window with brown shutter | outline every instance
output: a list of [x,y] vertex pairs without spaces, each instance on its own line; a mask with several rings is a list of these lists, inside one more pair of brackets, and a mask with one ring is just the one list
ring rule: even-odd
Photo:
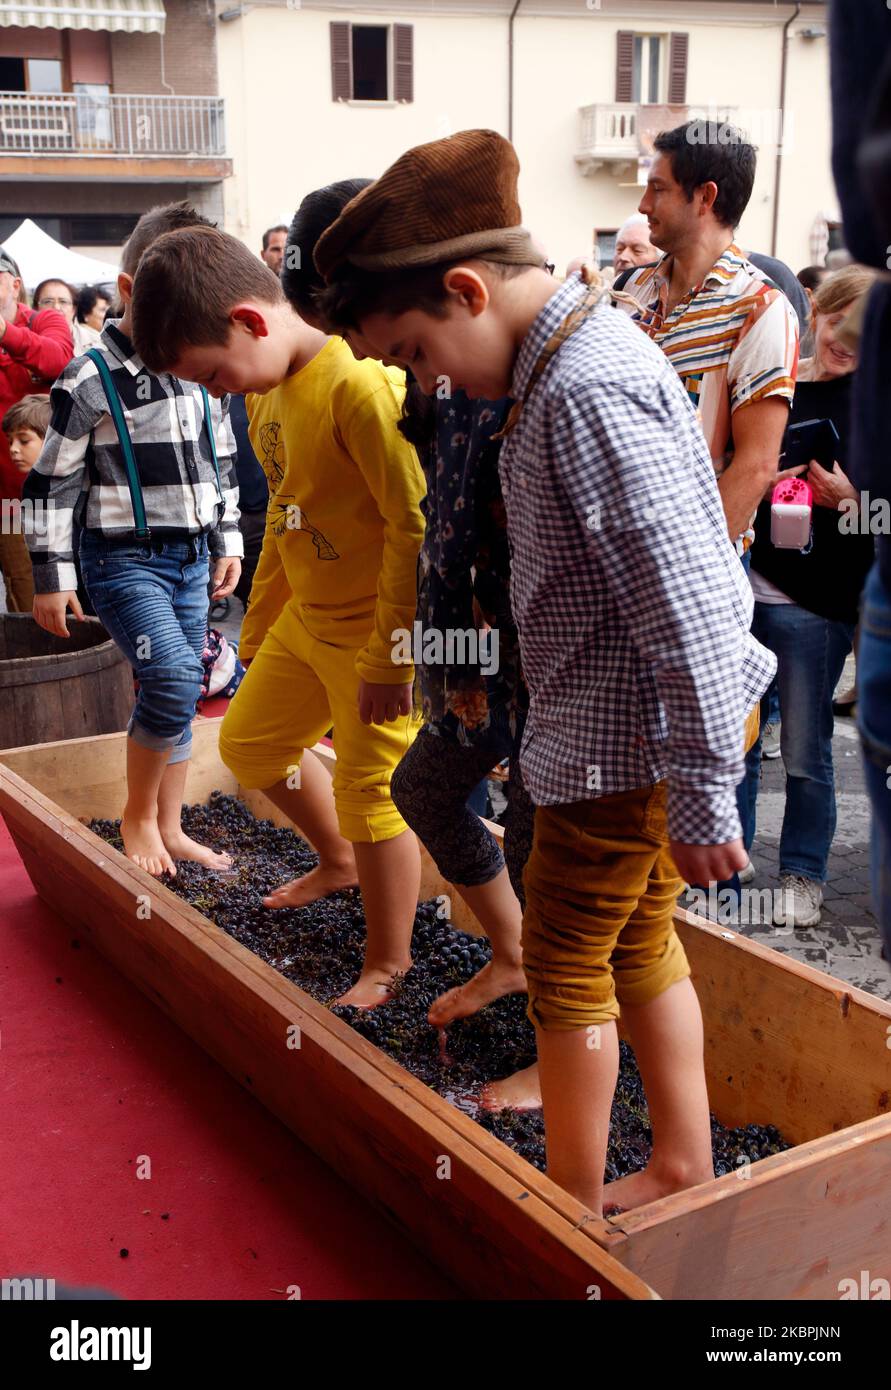
[[351,25],[347,22],[330,22],[330,37],[332,84],[332,100],[337,101],[348,101],[353,97],[351,48]]
[[396,102],[407,103],[413,102],[413,26],[405,24],[393,24],[394,59],[394,98]]
[[687,74],[689,34],[677,32],[670,35],[668,87],[668,105],[686,105]]
[[619,31],[617,35],[616,64],[615,101],[619,103],[630,103],[632,99],[633,69],[634,53],[634,34],[630,31]]

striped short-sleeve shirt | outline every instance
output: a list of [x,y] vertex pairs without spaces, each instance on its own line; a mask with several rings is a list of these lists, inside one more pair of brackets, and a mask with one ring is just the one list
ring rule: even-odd
[[666,254],[657,264],[635,270],[622,285],[627,298],[618,299],[619,304],[661,349],[676,370],[699,418],[718,477],[732,458],[732,416],[738,408],[773,396],[793,400],[798,360],[798,328],[796,315],[785,295],[769,281],[763,272],[747,260],[738,246],[731,243],[702,281],[669,310],[668,301],[673,259]]

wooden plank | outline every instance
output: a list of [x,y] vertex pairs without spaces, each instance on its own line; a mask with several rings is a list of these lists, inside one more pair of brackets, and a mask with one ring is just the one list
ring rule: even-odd
[[[522,1182],[528,1166],[506,1149],[511,1171],[482,1152],[451,1125],[451,1108],[298,989],[121,856],[13,774],[0,769],[0,805],[27,868],[42,896],[261,1100],[399,1225],[465,1288],[481,1298],[528,1297],[590,1298],[595,1285],[601,1298],[652,1298],[654,1294]],[[144,892],[151,904],[150,922],[136,919],[137,895]],[[300,1049],[288,1049],[288,1027],[300,1028]],[[449,1159],[450,1176],[442,1177],[444,1159]]]
[[771,1122],[797,1144],[891,1111],[891,1004],[767,947],[679,912],[675,921],[689,958],[704,1020],[710,1104],[720,1120],[730,1126]]
[[752,1165],[746,1178],[736,1173],[613,1219],[610,1223],[627,1237],[620,1254],[623,1262],[670,1299],[840,1299],[840,1280],[853,1277],[859,1285],[861,1269],[891,1281],[891,1117],[885,1115]]

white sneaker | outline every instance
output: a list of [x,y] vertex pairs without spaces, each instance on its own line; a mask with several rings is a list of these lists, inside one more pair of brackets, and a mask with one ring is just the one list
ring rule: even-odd
[[769,722],[764,725],[762,733],[762,742],[761,753],[763,759],[774,760],[781,756],[781,724]]
[[799,875],[787,874],[780,878],[779,901],[773,913],[774,925],[787,925],[796,928],[810,927],[820,922],[823,897],[822,884]]
[[756,870],[750,858],[749,858],[745,867],[739,871],[738,877],[741,885],[747,884],[753,881],[756,876]]

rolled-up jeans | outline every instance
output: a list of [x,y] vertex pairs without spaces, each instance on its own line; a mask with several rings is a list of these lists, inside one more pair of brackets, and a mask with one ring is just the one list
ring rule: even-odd
[[182,540],[116,543],[86,530],[81,537],[80,560],[84,583],[100,621],[132,667],[139,687],[127,733],[140,745],[159,752],[170,750],[170,762],[184,761],[191,756],[191,726],[200,693],[203,670],[201,659],[207,634],[209,558],[206,534]]
[[860,643],[857,666],[858,684],[858,722],[863,748],[865,776],[873,813],[871,855],[872,885],[875,908],[884,937],[886,953],[891,959],[891,591],[884,583],[878,567],[874,567],[867,582],[861,618]]

